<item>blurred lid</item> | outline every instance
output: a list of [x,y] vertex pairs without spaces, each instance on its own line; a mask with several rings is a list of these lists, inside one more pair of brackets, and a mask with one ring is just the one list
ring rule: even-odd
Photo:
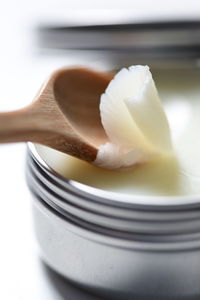
[[200,58],[200,18],[192,19],[191,16],[178,15],[167,16],[161,15],[156,17],[150,14],[144,18],[139,17],[132,11],[124,11],[108,10],[103,12],[91,11],[85,11],[73,13],[65,21],[54,22],[49,21],[37,27],[38,47],[45,49],[62,49],[67,50],[71,49],[78,50],[94,50],[109,53],[109,55],[118,56],[125,58],[133,56],[135,61],[144,62],[151,60],[161,60],[165,59],[170,60],[192,60]]

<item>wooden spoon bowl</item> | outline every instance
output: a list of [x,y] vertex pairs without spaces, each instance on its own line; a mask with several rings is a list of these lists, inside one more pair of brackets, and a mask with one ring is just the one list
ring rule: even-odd
[[96,159],[97,153],[100,145],[108,141],[107,137],[101,123],[99,107],[100,97],[106,88],[112,78],[112,74],[106,74],[97,72],[84,68],[67,68],[56,71],[52,74],[47,82],[43,86],[38,94],[32,104],[23,109],[11,112],[0,113],[0,143],[17,142],[24,142],[29,141],[42,144],[92,163]]

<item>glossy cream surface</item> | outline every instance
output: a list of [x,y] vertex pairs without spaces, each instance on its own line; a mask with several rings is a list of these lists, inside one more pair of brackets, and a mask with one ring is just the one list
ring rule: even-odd
[[37,150],[41,156],[49,166],[66,178],[74,180],[96,188],[117,192],[135,195],[155,195],[159,196],[196,195],[200,194],[200,70],[185,69],[179,70],[152,71],[153,76],[163,105],[169,121],[175,155],[171,157],[158,158],[155,160],[138,166],[133,169],[124,171],[113,171],[101,169],[59,152],[43,146],[37,145]]

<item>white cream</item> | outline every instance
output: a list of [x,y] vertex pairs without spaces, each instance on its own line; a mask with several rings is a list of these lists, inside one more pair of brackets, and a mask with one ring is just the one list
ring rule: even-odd
[[158,156],[172,154],[172,149],[169,126],[165,113],[163,109],[150,71],[148,67],[138,65],[122,69],[109,84],[104,94],[101,96],[100,107],[101,118],[103,126],[110,140],[110,142],[101,146],[94,164],[106,168],[114,169],[128,167],[151,160]]

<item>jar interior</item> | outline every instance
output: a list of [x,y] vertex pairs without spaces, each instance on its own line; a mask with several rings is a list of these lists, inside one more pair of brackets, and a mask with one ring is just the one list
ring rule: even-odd
[[151,196],[183,196],[200,195],[200,141],[198,137],[198,133],[200,128],[200,69],[182,69],[170,70],[172,69],[153,70],[152,73],[170,125],[172,139],[175,152],[175,156],[167,158],[159,158],[154,161],[138,166],[131,170],[116,171],[104,170],[44,146],[36,145],[36,149],[43,160],[54,170],[65,178],[73,180],[98,189],[130,195]]

